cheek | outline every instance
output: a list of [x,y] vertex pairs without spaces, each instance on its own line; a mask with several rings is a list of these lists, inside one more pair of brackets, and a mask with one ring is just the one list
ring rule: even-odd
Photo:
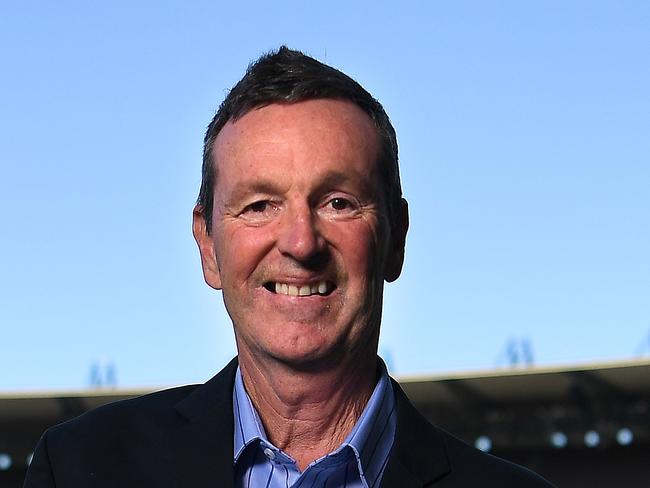
[[[221,230],[220,237],[217,242],[217,259],[223,279],[228,282],[235,282],[247,279],[254,272],[273,246],[272,233],[264,228],[256,228],[225,224]],[[234,283],[236,287],[239,283]]]
[[381,276],[383,249],[381,242],[382,237],[373,223],[362,219],[346,223],[344,226],[336,226],[330,233],[331,241],[338,250],[344,262],[346,270],[351,279],[360,279],[364,281],[372,281],[376,274]]

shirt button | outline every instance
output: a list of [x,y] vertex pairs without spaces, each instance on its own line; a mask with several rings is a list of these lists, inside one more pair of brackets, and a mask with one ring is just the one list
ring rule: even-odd
[[265,456],[270,460],[274,460],[276,456],[275,457],[275,452],[271,449],[267,447],[268,448],[265,448],[263,452],[264,452]]

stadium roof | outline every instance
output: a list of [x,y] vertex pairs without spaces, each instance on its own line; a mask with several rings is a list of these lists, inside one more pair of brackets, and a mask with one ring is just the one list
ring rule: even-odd
[[550,367],[538,367],[496,370],[468,373],[457,373],[445,375],[407,376],[399,378],[400,383],[415,404],[440,404],[451,405],[469,400],[490,403],[508,403],[541,401],[546,402],[559,400],[578,385],[595,394],[602,395],[616,394],[620,397],[639,396],[650,396],[650,360],[635,360],[629,361]]
[[[650,359],[628,361],[552,367],[535,367],[489,370],[476,372],[435,375],[403,376],[396,378],[417,406],[446,407],[479,403],[486,405],[539,402],[548,403],[562,400],[578,387],[592,396],[615,396],[622,398],[650,397]],[[60,391],[16,392],[0,392],[0,421],[39,419],[61,419],[107,403],[144,394],[156,388],[107,388]]]

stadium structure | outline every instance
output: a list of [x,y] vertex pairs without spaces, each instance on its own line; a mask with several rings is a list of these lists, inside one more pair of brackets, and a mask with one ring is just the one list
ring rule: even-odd
[[[562,488],[646,488],[650,486],[650,360],[548,368],[505,369],[473,373],[399,378],[400,384],[421,412],[437,425],[481,449],[529,467]],[[27,393],[0,393],[0,488],[16,488],[21,486],[35,445],[45,429],[103,404],[143,394],[149,390],[112,388],[80,391]]]

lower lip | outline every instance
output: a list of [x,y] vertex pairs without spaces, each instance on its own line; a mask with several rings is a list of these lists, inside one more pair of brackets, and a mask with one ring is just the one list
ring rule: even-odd
[[265,289],[267,295],[263,299],[266,303],[267,320],[271,320],[277,313],[283,322],[290,323],[297,322],[311,324],[318,322],[321,317],[330,313],[334,307],[333,297],[335,290],[329,295],[325,296],[321,295],[295,296],[273,293]]

